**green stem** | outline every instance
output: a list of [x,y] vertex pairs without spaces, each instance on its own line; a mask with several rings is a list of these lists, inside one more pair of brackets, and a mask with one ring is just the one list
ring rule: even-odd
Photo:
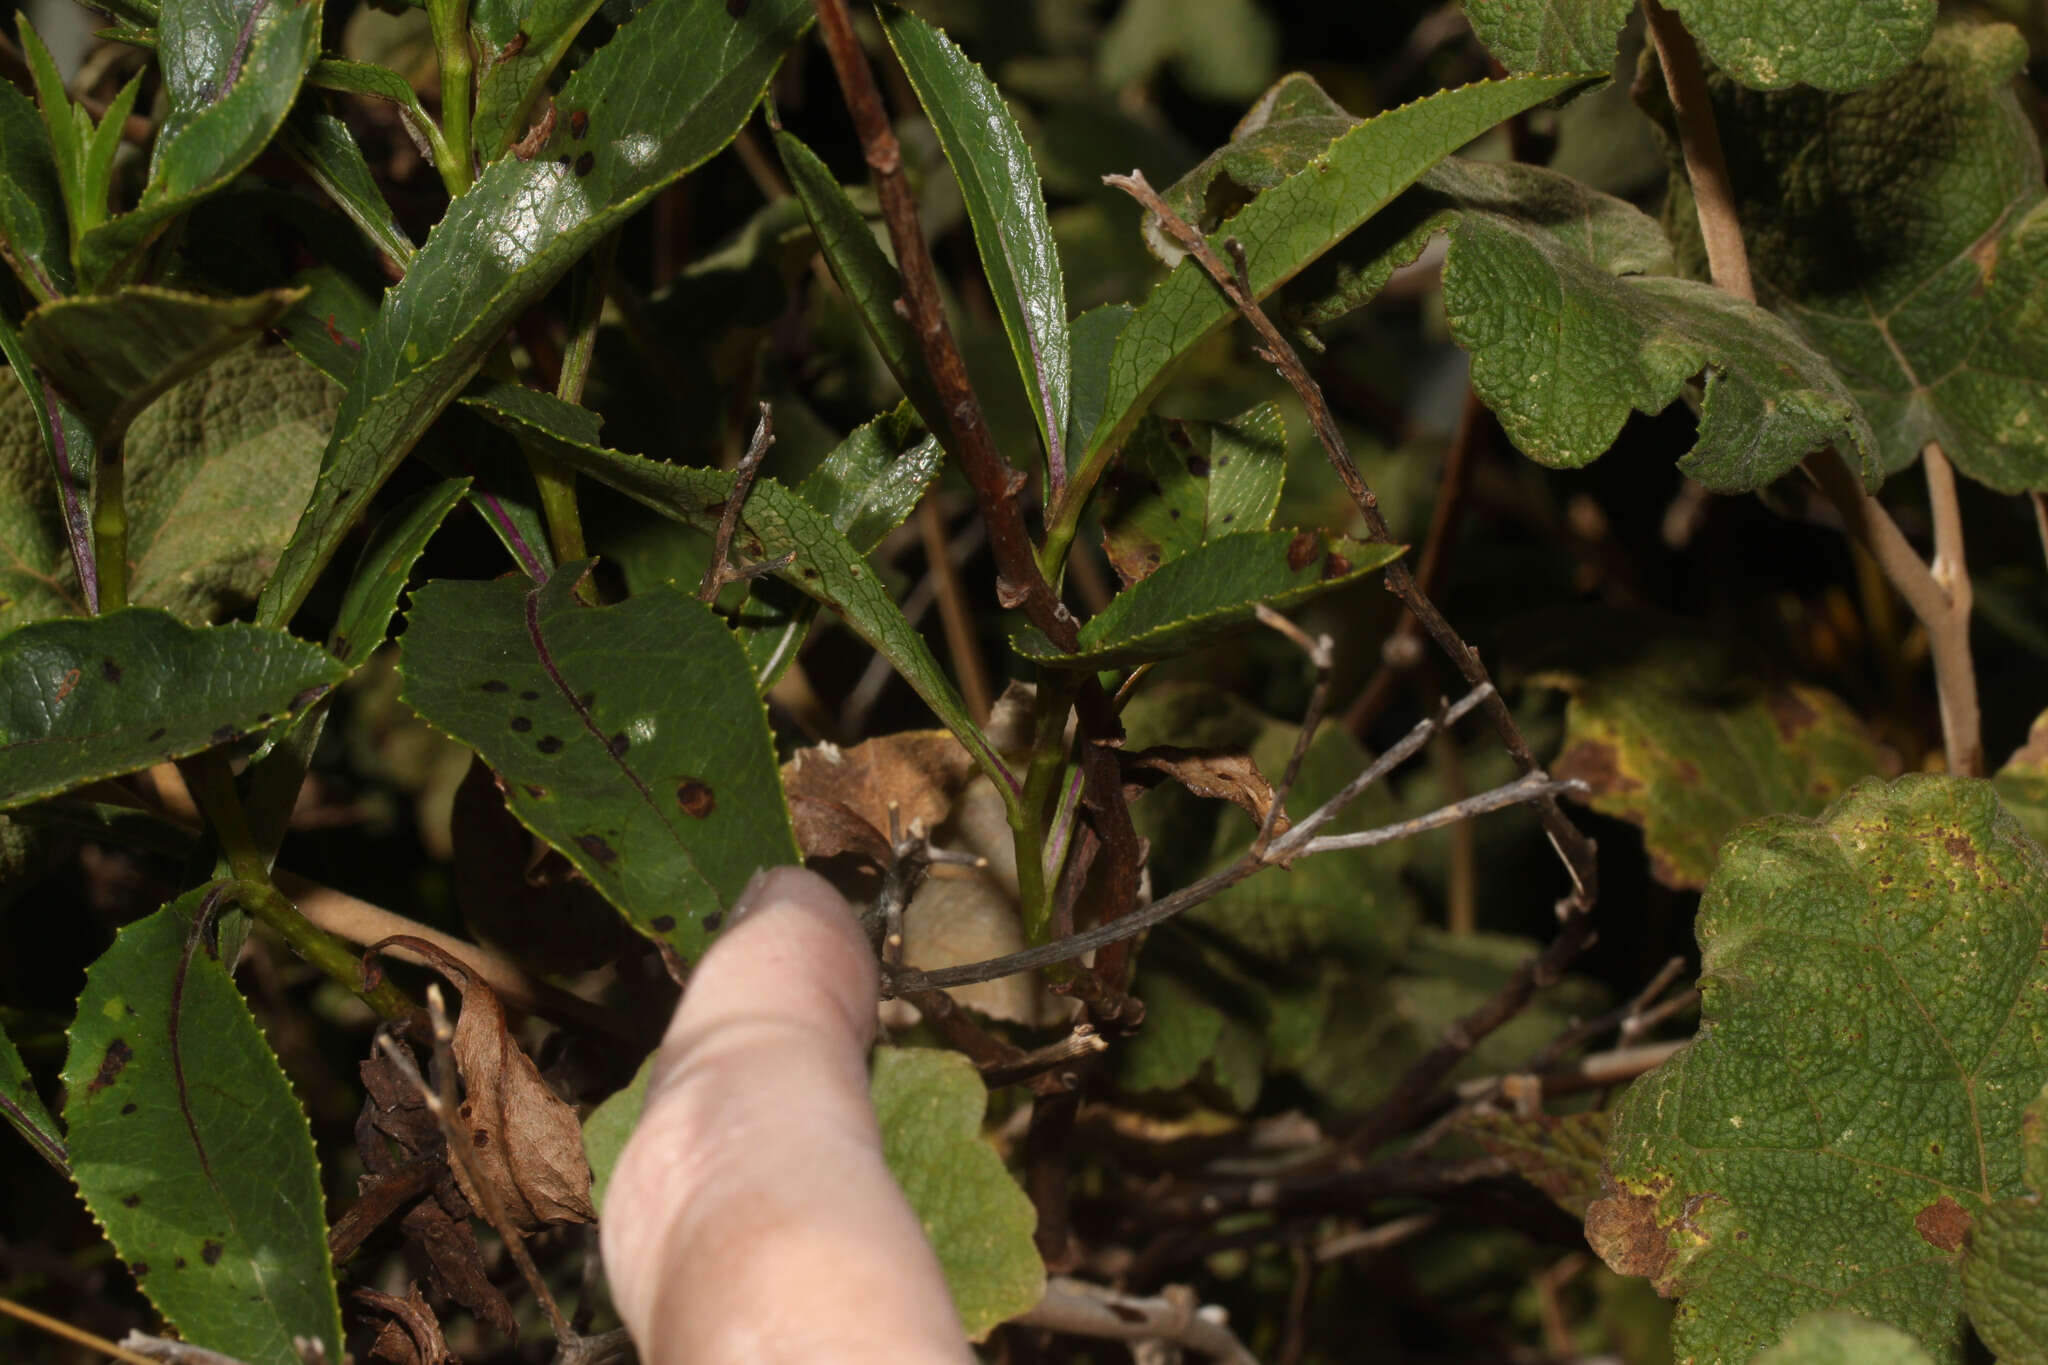
[[1057,585],[1061,580],[1065,561],[1078,530],[1079,522],[1095,487],[1121,445],[1127,430],[1112,434],[1079,469],[1073,471],[1056,504],[1050,509],[1044,537],[1037,554],[1040,571],[1049,582]]
[[563,354],[556,395],[567,402],[580,404],[594,355],[597,335],[610,285],[619,242],[619,231],[615,230],[601,239],[579,271],[572,307],[572,332]]
[[522,442],[539,495],[557,564],[565,565],[587,557],[576,492],[576,474],[560,462],[530,443]]
[[445,141],[438,169],[451,196],[460,196],[471,185],[471,114],[473,61],[468,31],[467,0],[428,0],[427,7],[441,75],[441,130]]
[[253,835],[224,750],[214,749],[180,763],[180,768],[194,799],[214,833],[234,880],[231,891],[236,903],[279,935],[297,954],[355,994],[386,1020],[404,1020],[417,1012],[417,1006],[388,980],[366,990],[359,957],[350,945],[307,921],[269,879],[267,856]]
[[127,606],[128,580],[124,442],[118,438],[101,447],[94,483],[94,504],[92,512],[92,527],[100,596],[98,609],[103,613]]
[[1046,837],[1067,770],[1065,725],[1083,675],[1066,671],[1041,670],[1035,708],[1036,732],[1022,797],[1008,808],[1018,866],[1019,902],[1027,937],[1033,944],[1045,942],[1052,921],[1054,880],[1047,878],[1045,864]]

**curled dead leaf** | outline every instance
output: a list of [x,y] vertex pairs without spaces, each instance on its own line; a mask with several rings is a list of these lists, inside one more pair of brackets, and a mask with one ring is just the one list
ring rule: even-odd
[[902,828],[935,829],[946,820],[972,771],[973,759],[949,732],[929,729],[882,736],[843,750],[829,742],[801,750],[781,769],[800,848],[808,859],[855,853],[885,865],[889,855],[889,810],[894,804]]
[[[1136,789],[1132,794],[1148,790],[1162,778],[1174,780],[1196,796],[1231,802],[1247,812],[1255,822],[1263,823],[1274,803],[1274,789],[1246,750],[1194,749],[1159,744],[1137,752],[1118,754],[1127,787]],[[1275,824],[1274,834],[1284,833],[1291,823],[1283,812]]]
[[450,1045],[465,1089],[457,1114],[470,1142],[469,1160],[450,1162],[464,1195],[480,1210],[488,1207],[464,1167],[473,1167],[504,1208],[507,1217],[522,1231],[560,1222],[595,1222],[596,1211],[590,1197],[591,1178],[576,1112],[550,1090],[531,1061],[512,1038],[495,992],[459,961],[426,940],[400,934],[366,949],[366,958],[394,945],[420,954],[453,983],[463,998]]

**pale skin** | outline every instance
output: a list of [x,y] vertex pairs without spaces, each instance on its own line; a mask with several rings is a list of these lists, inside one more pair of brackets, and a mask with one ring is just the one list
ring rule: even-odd
[[733,920],[698,965],[656,1058],[643,1119],[622,1156],[605,1199],[602,1251],[616,1304],[647,1365],[815,1365],[961,1365],[972,1360],[933,1251],[884,1163],[868,1090],[866,1056],[875,1031],[876,961],[846,903],[826,881],[799,868],[760,874],[735,907]]

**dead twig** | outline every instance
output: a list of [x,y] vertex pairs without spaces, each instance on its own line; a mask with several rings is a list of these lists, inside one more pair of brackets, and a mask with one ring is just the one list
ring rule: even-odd
[[1030,1081],[1043,1074],[1106,1051],[1109,1044],[1092,1025],[1084,1022],[1080,1024],[1066,1037],[1022,1055],[1011,1062],[982,1067],[982,1078],[986,1087],[992,1090],[1002,1086]]
[[731,545],[738,527],[743,507],[763,459],[774,443],[771,408],[764,402],[759,405],[760,416],[748,447],[734,470],[734,482],[724,504],[714,536],[711,556],[699,585],[697,596],[707,605],[713,604],[726,584],[784,568],[794,559],[794,552],[780,560],[745,570],[734,569],[730,562]]
[[1012,1322],[1018,1325],[1098,1339],[1166,1342],[1233,1365],[1258,1365],[1255,1359],[1229,1328],[1227,1314],[1219,1307],[1201,1305],[1190,1288],[1169,1285],[1158,1297],[1141,1297],[1066,1277],[1051,1277],[1044,1300]]
[[[118,1345],[83,1329],[4,1297],[0,1297],[0,1312],[24,1322],[37,1329],[131,1365],[157,1365],[163,1357],[153,1357],[141,1354],[125,1345]],[[241,1365],[225,1357],[214,1357],[222,1365]]]
[[936,492],[923,498],[917,514],[919,532],[954,671],[960,682],[963,699],[976,724],[986,724],[991,709],[992,694],[970,611],[951,555]]

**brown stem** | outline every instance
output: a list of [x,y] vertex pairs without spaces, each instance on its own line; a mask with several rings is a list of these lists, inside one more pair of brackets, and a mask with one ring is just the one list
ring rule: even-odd
[[1171,1286],[1159,1297],[1142,1297],[1063,1277],[1050,1279],[1042,1302],[1013,1321],[1019,1324],[1065,1334],[1130,1342],[1165,1342],[1232,1365],[1256,1365],[1256,1360],[1222,1320],[1203,1314],[1191,1290]]
[[1030,1081],[1047,1072],[1056,1070],[1105,1051],[1109,1044],[1091,1024],[1081,1023],[1066,1037],[1024,1054],[1005,1064],[986,1065],[981,1068],[983,1083],[991,1090],[1007,1085]]
[[942,405],[943,443],[960,461],[981,505],[998,571],[997,594],[1005,607],[1023,606],[1028,619],[1063,651],[1076,648],[1078,623],[1041,575],[1018,501],[1029,480],[1005,460],[993,442],[962,356],[946,321],[935,267],[917,216],[915,198],[902,167],[902,155],[871,68],[855,34],[845,0],[815,0],[820,27],[875,184],[904,286],[903,307]]
[[699,585],[698,598],[707,605],[714,603],[722,589],[739,577],[730,564],[730,551],[745,501],[762,462],[774,441],[771,410],[766,402],[760,404],[760,416],[749,445],[734,471],[734,481],[725,501],[715,533],[711,556]]
[[[1968,636],[1970,585],[1963,565],[1960,522],[1956,513],[1953,475],[1938,447],[1924,455],[1937,526],[1935,567],[1924,563],[1881,503],[1869,496],[1841,454],[1831,446],[1808,457],[1803,468],[1841,515],[1846,532],[1865,547],[1926,630],[1933,659],[1949,772],[1961,776],[1982,775],[1983,759],[1974,667]],[[1722,290],[1752,303],[1757,299],[1712,105],[1696,45],[1677,19],[1653,0],[1644,0],[1650,31],[1669,90],[1713,283]],[[1945,563],[1953,578],[1944,584],[1939,572]]]
[[951,659],[967,708],[977,724],[986,724],[991,709],[992,695],[967,602],[955,567],[949,553],[945,526],[936,491],[924,498],[918,510],[918,528]]

